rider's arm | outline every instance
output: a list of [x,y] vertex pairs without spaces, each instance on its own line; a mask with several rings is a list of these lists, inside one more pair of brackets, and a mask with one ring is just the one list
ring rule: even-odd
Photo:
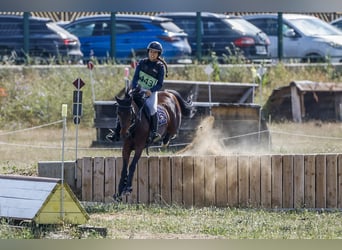
[[157,84],[150,89],[151,92],[159,91],[163,86],[164,76],[164,66],[160,64],[158,64],[158,79]]
[[132,89],[135,89],[138,85],[139,75],[139,71],[140,73],[142,61],[140,61],[137,65],[135,71],[132,81]]

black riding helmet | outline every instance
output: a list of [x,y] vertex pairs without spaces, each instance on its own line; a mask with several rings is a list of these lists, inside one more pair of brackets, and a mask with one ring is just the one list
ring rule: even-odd
[[159,56],[162,54],[163,50],[162,45],[160,43],[156,41],[153,41],[149,43],[147,47],[147,51],[148,53],[149,49],[153,49],[159,52]]

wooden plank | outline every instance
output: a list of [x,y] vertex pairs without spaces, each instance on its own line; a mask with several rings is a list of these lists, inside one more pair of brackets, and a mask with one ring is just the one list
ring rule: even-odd
[[137,185],[138,191],[138,203],[144,204],[148,204],[149,202],[149,174],[148,159],[147,157],[143,157],[139,160],[137,169],[138,175],[138,187]]
[[227,155],[227,171],[228,191],[228,205],[231,207],[236,207],[239,205],[238,202],[238,167],[237,163],[238,161],[237,156],[233,155],[229,155],[228,157]]
[[204,160],[204,189],[205,203],[204,201],[205,206],[215,206],[215,156],[206,156]]
[[337,208],[337,200],[338,196],[337,191],[337,174],[338,170],[337,165],[337,155],[335,154],[330,154],[326,156],[326,204],[327,208]]
[[171,183],[172,188],[172,192],[171,196],[172,204],[181,205],[183,204],[183,172],[182,157],[180,156],[173,156],[171,159],[172,184]]
[[191,156],[184,156],[183,159],[183,202],[186,207],[190,207],[194,205],[194,158]]
[[149,159],[149,199],[151,203],[160,203],[160,178],[159,161],[159,157],[157,156],[151,156]]
[[247,207],[249,204],[249,157],[247,156],[238,156],[238,177],[239,181],[238,184],[239,202],[239,206],[243,207]]
[[93,201],[100,202],[104,202],[104,158],[102,157],[94,157],[93,162],[94,166],[93,167],[94,174],[93,172]]
[[105,167],[104,169],[105,175],[104,186],[104,190],[105,202],[110,201],[110,200],[113,196],[115,193],[116,182],[115,181],[115,163],[116,165],[115,158],[113,157],[106,157],[104,163]]
[[283,192],[282,187],[283,187],[282,182],[282,178],[283,174],[282,171],[282,156],[280,155],[272,155],[271,159],[272,165],[272,208],[282,208],[282,196]]
[[82,200],[85,201],[93,201],[93,161],[92,157],[85,157],[81,160],[82,172]]
[[250,162],[250,172],[249,176],[250,180],[249,191],[249,204],[253,207],[260,207],[261,201],[261,177],[260,160],[260,156],[259,156],[254,155],[249,158]]
[[228,187],[227,178],[227,160],[226,156],[217,156],[215,160],[215,186],[216,202],[216,206],[220,207],[225,206],[228,204],[228,198],[227,185]]
[[294,185],[294,208],[300,208],[304,207],[305,202],[304,197],[304,185],[305,181],[304,176],[304,155],[295,155],[294,158]]
[[338,156],[338,185],[337,183],[338,191],[338,208],[342,208],[342,156],[340,153]]
[[282,208],[293,208],[293,160],[293,155],[284,155],[283,158],[283,204]]
[[260,161],[261,169],[260,167],[261,177],[261,188],[260,186],[261,192],[261,207],[264,208],[271,208],[272,200],[272,165],[271,156],[269,155],[263,155],[260,157]]
[[171,196],[171,164],[170,157],[168,156],[161,156],[160,159],[160,166],[161,190],[161,198],[164,204],[172,205],[170,204],[172,203]]
[[316,174],[316,170],[315,155],[305,155],[304,158],[304,169],[305,173],[304,180],[305,185],[304,188],[304,195],[305,207],[308,208],[315,208],[316,192],[315,193],[316,187],[316,180],[315,176]]
[[205,192],[204,188],[205,186],[204,172],[205,164],[205,157],[203,156],[196,156],[198,157],[194,157],[194,205],[199,207],[204,206],[205,196],[204,198]]
[[326,208],[326,155],[321,154],[316,156],[316,204],[315,208]]

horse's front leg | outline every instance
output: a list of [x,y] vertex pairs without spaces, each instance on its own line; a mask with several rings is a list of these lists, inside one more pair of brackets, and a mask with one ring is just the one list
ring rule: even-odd
[[122,153],[123,161],[122,167],[120,180],[118,186],[118,193],[113,195],[114,200],[120,201],[123,193],[127,184],[127,180],[128,176],[127,171],[130,155],[130,151],[123,149]]
[[121,172],[121,175],[118,187],[118,194],[121,196],[123,192],[127,182],[127,173],[128,161],[125,159],[123,159],[123,164]]
[[132,188],[132,182],[133,178],[136,168],[138,162],[141,156],[143,149],[138,149],[140,150],[135,150],[135,153],[131,163],[129,167],[129,171],[127,181],[124,192],[125,194],[129,194],[131,193],[133,189]]

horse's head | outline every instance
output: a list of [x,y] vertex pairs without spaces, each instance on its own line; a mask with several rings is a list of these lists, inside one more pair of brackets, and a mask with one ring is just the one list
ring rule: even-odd
[[115,98],[117,103],[117,115],[119,119],[121,127],[120,135],[124,138],[128,136],[129,134],[129,128],[131,125],[133,116],[132,97],[128,95],[124,95],[126,96],[122,99],[116,96]]

